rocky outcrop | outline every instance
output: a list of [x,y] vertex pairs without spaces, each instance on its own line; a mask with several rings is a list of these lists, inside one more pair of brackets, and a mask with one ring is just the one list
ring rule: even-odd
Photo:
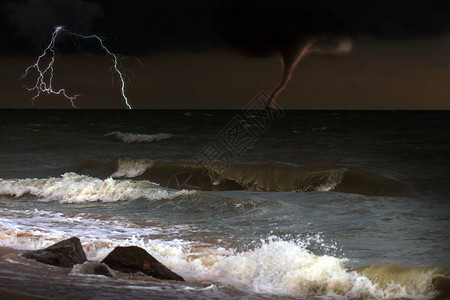
[[62,267],[72,267],[76,264],[81,264],[87,261],[86,255],[82,247],[80,240],[76,237],[72,237],[71,239],[64,240],[46,248],[38,250],[26,252],[22,254],[22,256],[29,259],[33,259],[39,262],[51,265]]
[[157,260],[145,250],[137,246],[117,247],[101,262],[88,262],[80,241],[77,237],[64,240],[46,248],[33,251],[29,251],[22,254],[22,257],[35,260],[42,263],[62,267],[74,268],[73,272],[84,274],[93,274],[113,277],[109,268],[125,273],[135,273],[140,272],[144,274],[159,279],[168,280],[185,281],[182,277],[169,269]]
[[132,273],[141,272],[155,278],[169,280],[184,281],[183,278],[166,267],[158,261],[145,250],[136,246],[130,246],[126,247],[117,247],[101,262],[107,265],[112,269],[126,273]]

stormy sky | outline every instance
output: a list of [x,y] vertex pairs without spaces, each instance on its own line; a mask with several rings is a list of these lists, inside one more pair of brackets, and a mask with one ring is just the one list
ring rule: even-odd
[[[55,26],[61,25],[68,30],[82,34],[97,34],[105,38],[105,43],[111,51],[127,56],[122,62],[130,77],[126,84],[126,91],[134,108],[243,108],[261,89],[270,93],[280,82],[291,65],[292,74],[277,99],[277,104],[286,109],[450,109],[450,1],[423,1],[277,0],[266,1],[250,0],[243,1],[223,0],[147,1],[145,6],[140,1],[128,1],[120,6],[110,1],[62,0],[28,0],[24,1],[4,1],[1,8],[0,79],[0,108],[70,108],[70,102],[60,96],[40,96],[32,107],[30,99],[34,94],[24,89],[23,85],[32,83],[32,78],[19,79],[23,72],[48,44]],[[110,69],[111,63],[96,44],[61,34],[57,42],[54,85],[81,95],[76,101],[78,108],[125,108],[120,94],[119,82]],[[307,54],[297,61],[302,50]]]

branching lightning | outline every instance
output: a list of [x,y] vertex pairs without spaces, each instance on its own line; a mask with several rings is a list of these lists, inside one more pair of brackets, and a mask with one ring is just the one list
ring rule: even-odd
[[[35,63],[29,66],[21,77],[21,79],[25,78],[28,74],[30,70],[35,69],[38,74],[34,87],[29,87],[25,86],[26,89],[30,91],[36,91],[36,95],[32,99],[33,103],[36,98],[42,93],[61,95],[70,100],[72,107],[76,108],[74,101],[79,95],[74,95],[72,96],[68,95],[65,89],[55,89],[53,86],[54,66],[56,53],[56,48],[55,46],[56,40],[60,32],[65,32],[72,36],[84,39],[94,39],[98,41],[102,50],[112,59],[113,63],[112,67],[119,77],[121,84],[121,91],[122,97],[128,109],[132,109],[132,107],[125,92],[125,74],[121,72],[120,59],[118,55],[111,52],[109,50],[103,43],[103,39],[96,35],[83,35],[66,30],[61,26],[57,26],[52,35],[50,42],[43,52],[37,59]],[[48,55],[50,58],[49,63],[41,67],[42,62]]]

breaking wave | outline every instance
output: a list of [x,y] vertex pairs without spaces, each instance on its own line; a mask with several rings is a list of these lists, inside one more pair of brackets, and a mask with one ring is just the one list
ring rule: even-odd
[[421,299],[427,298],[440,299],[450,299],[450,267],[446,266],[408,266],[397,264],[389,264],[385,265],[373,265],[365,266],[355,269],[358,273],[364,276],[376,284],[379,288],[389,292],[390,295],[398,295],[404,298]]
[[146,134],[139,134],[116,131],[114,131],[107,134],[105,135],[108,136],[113,136],[121,140],[125,143],[142,142],[155,142],[170,138],[174,135],[168,133]]
[[[346,268],[349,259],[326,255],[317,255],[308,250],[308,241],[298,240],[284,240],[274,237],[262,240],[260,245],[248,250],[238,251],[232,248],[221,248],[206,244],[200,244],[178,239],[170,240],[143,238],[139,235],[110,237],[98,236],[87,220],[83,223],[77,223],[80,231],[86,226],[86,232],[78,235],[90,261],[100,261],[117,246],[135,245],[143,248],[168,267],[189,281],[210,284],[215,284],[248,292],[270,295],[294,297],[322,297],[366,299],[445,299],[448,295],[450,268],[443,266],[413,266],[392,265],[366,266],[355,269]],[[22,225],[14,230],[12,224],[0,225],[0,245],[21,249],[35,249],[46,247],[59,240],[70,237],[72,233],[50,229]],[[119,226],[121,221],[116,221],[115,226]]]
[[193,192],[185,190],[173,191],[163,188],[156,184],[148,181],[117,180],[110,178],[104,180],[87,176],[79,175],[75,173],[66,173],[59,177],[53,177],[41,179],[32,178],[22,179],[0,179],[0,194],[19,197],[29,194],[39,197],[44,200],[55,200],[64,203],[77,203],[98,201],[105,202],[109,202],[131,200],[142,198],[150,200],[168,199],[192,193]]
[[213,164],[209,170],[209,174],[216,178],[215,184],[219,185],[230,181],[250,190],[266,191],[291,192],[334,191],[348,193],[354,193],[373,196],[396,195],[401,195],[408,191],[408,187],[400,181],[388,178],[351,166],[330,165],[316,166],[297,166],[269,163],[261,164],[230,164],[227,166],[217,164]]
[[227,164],[214,162],[206,162],[199,164],[187,161],[176,161],[120,159],[116,162],[104,162],[90,161],[76,168],[76,173],[86,173],[93,176],[118,177],[126,177],[138,180],[148,180],[170,188],[182,189],[182,188],[202,190],[244,190],[290,192],[334,191],[348,193],[353,193],[371,196],[397,196],[407,194],[410,190],[410,186],[398,180],[384,177],[353,166],[337,165],[307,166],[297,166],[275,163],[244,164],[234,163]]

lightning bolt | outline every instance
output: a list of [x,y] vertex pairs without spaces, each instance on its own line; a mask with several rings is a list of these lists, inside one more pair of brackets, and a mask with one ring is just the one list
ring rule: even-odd
[[[61,26],[57,26],[52,35],[50,43],[48,45],[37,59],[35,63],[27,67],[24,73],[20,78],[22,79],[26,77],[31,69],[35,69],[38,74],[34,87],[23,86],[29,91],[36,91],[36,95],[32,99],[34,105],[35,99],[39,97],[41,93],[61,95],[70,100],[72,107],[76,108],[74,101],[79,95],[74,95],[72,96],[68,95],[65,89],[56,89],[53,87],[54,67],[56,52],[55,43],[60,32],[65,32],[69,35],[84,39],[93,39],[98,41],[102,50],[110,57],[112,58],[114,71],[117,73],[121,83],[121,91],[122,97],[128,109],[132,109],[132,107],[125,92],[125,75],[121,72],[120,59],[118,55],[111,52],[104,44],[103,39],[96,35],[83,35],[66,30]],[[51,56],[49,62],[43,67],[41,67],[42,62],[47,56]]]

